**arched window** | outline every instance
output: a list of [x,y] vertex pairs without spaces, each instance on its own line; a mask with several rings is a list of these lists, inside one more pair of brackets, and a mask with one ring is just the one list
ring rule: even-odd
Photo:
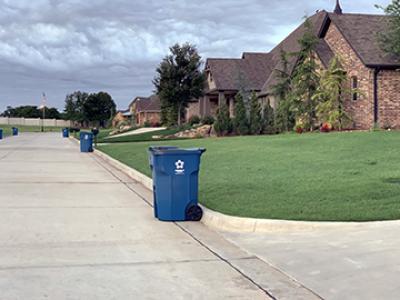
[[358,80],[357,76],[352,76],[351,79],[352,98],[353,101],[357,101],[358,99]]

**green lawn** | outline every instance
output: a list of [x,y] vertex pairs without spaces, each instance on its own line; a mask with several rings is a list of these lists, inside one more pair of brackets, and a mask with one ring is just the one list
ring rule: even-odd
[[132,143],[103,145],[99,148],[114,157],[150,176],[146,149],[151,145],[175,145],[183,147],[205,147],[208,151],[203,155],[200,178],[200,202],[210,208],[227,214],[247,217],[300,220],[349,221],[360,221],[400,219],[400,132],[357,132],[353,133],[308,134],[302,135],[291,134],[276,136],[243,137],[160,142]]
[[[10,136],[12,133],[12,127],[17,127],[19,130],[19,132],[39,132],[41,131],[41,127],[39,126],[30,126],[4,125],[0,125],[0,129],[3,129],[3,135],[6,136]],[[60,132],[61,135],[61,132],[62,128],[60,127],[44,127],[44,131],[47,132]]]

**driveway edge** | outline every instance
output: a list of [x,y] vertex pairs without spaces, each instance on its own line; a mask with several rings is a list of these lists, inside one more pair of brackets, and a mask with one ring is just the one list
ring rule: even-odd
[[[396,224],[400,225],[400,220],[388,221],[362,222],[326,222],[275,220],[267,219],[260,219],[231,216],[217,212],[203,206],[202,207],[204,212],[201,221],[203,224],[210,228],[221,231],[247,233],[252,232],[256,233],[279,232],[307,231],[319,229],[329,229],[363,227],[376,227],[385,225]],[[151,178],[111,157],[107,154],[99,150],[95,149],[94,154],[98,156],[142,185],[151,191],[153,191],[153,183]]]

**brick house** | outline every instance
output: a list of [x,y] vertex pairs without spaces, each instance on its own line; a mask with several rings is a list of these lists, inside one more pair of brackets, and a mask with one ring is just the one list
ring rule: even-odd
[[153,126],[158,126],[161,121],[161,106],[159,97],[157,95],[153,95],[149,97],[136,97],[132,102],[129,107],[129,109],[134,117],[137,126],[143,126],[147,123]]
[[[310,17],[314,32],[319,41],[315,51],[316,58],[322,68],[326,68],[333,57],[338,56],[348,75],[350,88],[357,88],[362,93],[349,96],[345,101],[345,109],[352,118],[354,129],[370,129],[375,123],[383,127],[400,128],[400,58],[386,53],[381,48],[378,41],[378,33],[385,31],[388,17],[383,15],[355,14],[349,14],[343,13],[338,0],[333,13],[321,11]],[[287,52],[295,52],[299,50],[298,41],[304,33],[305,28],[303,23],[277,46],[268,53],[244,54],[241,59],[208,59],[205,68],[207,78],[205,96],[196,103],[198,115],[203,116],[209,114],[215,115],[218,105],[225,101],[230,105],[230,109],[233,115],[233,104],[232,100],[237,91],[241,89],[240,80],[235,80],[239,73],[245,80],[244,89],[258,91],[259,100],[265,104],[268,100],[274,108],[277,100],[273,97],[272,89],[276,82],[276,72],[282,68],[280,58],[281,49]],[[297,61],[296,57],[292,57],[289,61],[289,71],[294,69]]]
[[232,117],[234,113],[234,98],[240,89],[247,92],[261,92],[263,86],[272,70],[272,66],[269,53],[253,53],[245,52],[240,59],[229,59],[211,58],[207,59],[205,66],[206,82],[205,94],[197,101],[192,101],[187,110],[186,118],[188,119],[193,115],[205,116],[210,115],[215,116],[218,108],[222,103],[226,104]]
[[127,110],[119,110],[116,114],[113,119],[113,127],[115,127],[123,121],[127,121],[134,122],[136,126],[143,126],[147,123],[152,126],[159,126],[161,119],[161,106],[159,96],[153,95],[149,97],[135,97],[129,105]]
[[129,122],[131,119],[132,115],[129,109],[125,110],[121,110],[117,111],[117,112],[112,121],[112,126],[115,127],[116,127],[123,122]]

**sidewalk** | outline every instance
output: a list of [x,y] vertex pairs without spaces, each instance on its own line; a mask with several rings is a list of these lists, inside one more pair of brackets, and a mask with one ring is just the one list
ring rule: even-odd
[[248,254],[198,223],[163,223],[153,219],[152,210],[147,201],[151,200],[151,194],[142,187],[106,164],[92,154],[80,154],[76,144],[67,139],[61,139],[61,133],[23,134],[0,142],[0,283],[1,299],[224,299],[228,298],[243,299],[310,299],[311,292],[255,257]]

